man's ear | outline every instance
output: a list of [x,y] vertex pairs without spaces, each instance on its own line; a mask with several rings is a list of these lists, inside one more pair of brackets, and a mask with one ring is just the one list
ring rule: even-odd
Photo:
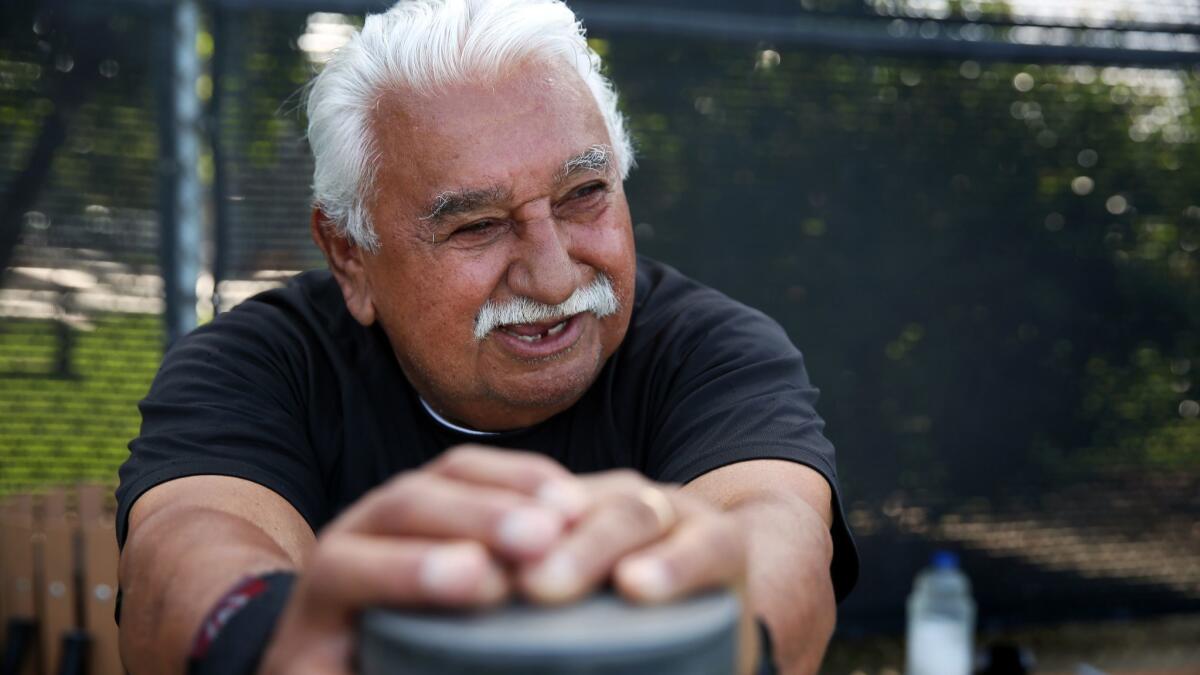
[[370,326],[375,322],[376,316],[364,262],[364,256],[371,255],[355,243],[337,232],[335,226],[325,213],[319,207],[313,209],[310,228],[313,240],[323,252],[329,267],[341,289],[347,308],[355,319],[364,326]]

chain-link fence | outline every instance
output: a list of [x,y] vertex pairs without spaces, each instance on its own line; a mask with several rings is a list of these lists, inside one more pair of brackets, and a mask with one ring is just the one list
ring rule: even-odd
[[52,482],[87,478],[111,482],[129,436],[136,433],[138,421],[134,404],[145,392],[161,354],[161,280],[158,274],[157,153],[155,98],[149,55],[140,36],[150,33],[150,21],[137,12],[72,17],[70,32],[60,17],[39,16],[30,8],[9,6],[0,22],[0,179],[3,192],[0,255],[5,268],[0,294],[0,487],[4,491]]

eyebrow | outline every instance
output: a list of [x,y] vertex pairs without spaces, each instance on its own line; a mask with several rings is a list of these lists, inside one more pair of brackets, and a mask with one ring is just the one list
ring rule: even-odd
[[508,190],[500,186],[493,186],[485,188],[452,190],[443,192],[434,197],[427,209],[427,215],[420,217],[421,221],[430,221],[432,225],[436,225],[445,219],[453,216],[471,212],[506,200],[512,195]]
[[[445,220],[451,217],[478,210],[511,199],[511,191],[504,187],[498,185],[481,188],[468,188],[444,191],[435,196],[425,209],[427,215],[420,217],[420,220],[425,221],[435,228]],[[612,150],[607,145],[597,144],[566,160],[554,179],[556,185],[563,183],[571,177],[583,172],[607,174],[612,166]]]
[[581,153],[567,160],[555,179],[556,184],[560,184],[571,176],[585,171],[603,174],[608,174],[612,164],[612,150],[608,145],[598,144],[590,147]]

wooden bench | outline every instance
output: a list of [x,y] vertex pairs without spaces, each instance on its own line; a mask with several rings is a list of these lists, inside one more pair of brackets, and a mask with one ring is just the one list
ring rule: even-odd
[[82,485],[75,489],[52,488],[36,495],[17,495],[6,498],[0,506],[0,612],[3,623],[0,673],[26,675],[120,675],[124,672],[119,657],[114,611],[117,583],[117,550],[110,488],[96,485]]

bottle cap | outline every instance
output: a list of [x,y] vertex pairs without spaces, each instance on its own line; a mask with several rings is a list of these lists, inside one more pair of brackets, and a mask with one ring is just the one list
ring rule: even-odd
[[935,552],[932,558],[931,565],[934,569],[940,570],[951,569],[956,569],[960,566],[958,557],[954,552],[942,550]]

